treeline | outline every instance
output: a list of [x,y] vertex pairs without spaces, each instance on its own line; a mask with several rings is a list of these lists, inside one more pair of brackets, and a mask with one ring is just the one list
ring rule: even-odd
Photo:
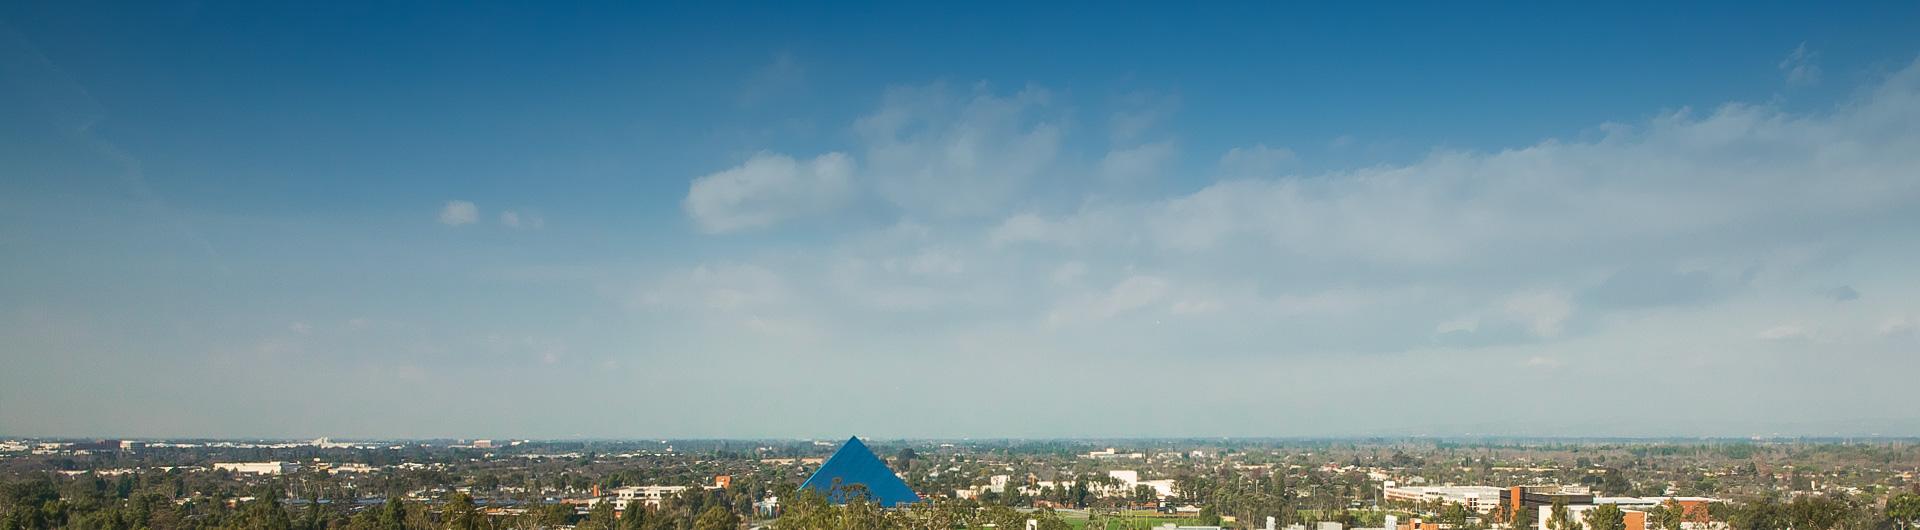
[[1044,509],[1030,513],[1024,513],[1005,506],[981,506],[975,503],[938,499],[927,500],[901,509],[887,510],[857,495],[845,505],[831,505],[822,495],[812,490],[802,490],[786,503],[784,514],[771,525],[771,530],[949,530],[990,527],[1002,529],[1024,529],[1028,519],[1037,520],[1039,530],[1068,530],[1072,528],[1062,517],[1050,510]]
[[[580,530],[736,530],[753,514],[752,495],[737,485],[732,491],[691,488],[651,509],[638,509],[617,517],[611,502],[603,502],[581,515],[572,504],[532,503],[491,514],[465,493],[454,492],[428,503],[392,497],[370,506],[305,499],[287,501],[288,485],[275,482],[257,487],[249,496],[224,491],[208,495],[186,495],[193,483],[189,477],[159,475],[142,477],[60,479],[48,475],[0,483],[0,530],[198,530],[202,529],[327,530],[475,530],[576,528]],[[771,525],[776,530],[950,530],[987,527],[1022,529],[1031,518],[1044,530],[1071,529],[1066,520],[1050,510],[1023,512],[1008,506],[938,498],[892,511],[862,500],[835,507],[815,492],[776,486],[786,512]],[[1763,496],[1709,506],[1709,516],[1735,530],[1920,530],[1920,494],[1902,492],[1884,497],[1838,495]],[[1319,510],[1291,484],[1276,477],[1218,481],[1196,477],[1181,482],[1176,500],[1203,506],[1205,523],[1219,520],[1217,514],[1234,516],[1244,525],[1262,522],[1273,514],[1281,524],[1335,519],[1350,526],[1360,524],[1344,510]],[[1546,530],[1624,530],[1622,511],[1604,506],[1579,517],[1568,516],[1562,507],[1551,512]],[[1651,509],[1648,530],[1682,530],[1685,514],[1675,506]],[[1477,518],[1453,504],[1439,508],[1437,520],[1467,530],[1481,527]],[[1519,522],[1534,521],[1530,509]]]
[[92,479],[58,480],[46,476],[0,483],[0,530],[510,530],[540,530],[572,526],[580,530],[734,530],[752,510],[750,497],[717,490],[691,488],[653,508],[643,508],[618,517],[611,502],[600,502],[583,515],[572,505],[552,503],[525,504],[491,514],[465,493],[453,492],[431,503],[389,497],[377,505],[322,502],[314,498],[289,503],[284,497],[287,486],[276,483],[260,487],[252,496],[222,495],[197,497],[177,496],[157,488],[125,490],[115,487],[128,482]]
[[[1843,495],[1803,495],[1784,501],[1772,496],[1753,498],[1744,502],[1712,505],[1710,510],[1715,520],[1727,522],[1734,530],[1911,530],[1920,525],[1920,496],[1913,493],[1900,493],[1890,496],[1883,505],[1873,499],[1848,497]],[[1672,527],[1677,530],[1679,526],[1676,522]],[[1665,516],[1675,519],[1679,516]]]
[[[1920,494],[1902,493],[1891,496],[1884,504],[1870,499],[1858,499],[1840,495],[1802,495],[1784,501],[1774,497],[1759,497],[1732,503],[1715,503],[1708,506],[1710,520],[1724,523],[1730,530],[1912,530],[1920,523]],[[1576,518],[1564,504],[1549,507],[1543,530],[1626,530],[1624,510],[1610,504],[1591,509]],[[1669,500],[1669,504],[1648,509],[1647,530],[1682,530],[1689,527],[1688,522],[1698,522],[1695,515]],[[1519,518],[1527,528],[1532,528],[1532,513]]]

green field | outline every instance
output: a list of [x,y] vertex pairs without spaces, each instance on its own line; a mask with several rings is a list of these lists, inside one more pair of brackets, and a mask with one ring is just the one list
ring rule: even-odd
[[[1142,530],[1161,526],[1171,523],[1178,525],[1194,525],[1199,524],[1198,518],[1179,516],[1173,516],[1150,511],[1125,512],[1119,516],[1106,515],[1102,517],[1106,528],[1098,530]],[[1076,530],[1089,528],[1089,519],[1085,517],[1074,517],[1065,519]]]
[[1090,528],[1097,530],[1145,530],[1172,523],[1178,525],[1199,525],[1198,519],[1192,517],[1172,516],[1150,511],[1129,511],[1117,516],[1109,514],[1102,516],[1105,528],[1101,529],[1097,526],[1090,526],[1090,518],[1084,513],[1065,512],[1060,514],[1063,520],[1074,530],[1086,530]]

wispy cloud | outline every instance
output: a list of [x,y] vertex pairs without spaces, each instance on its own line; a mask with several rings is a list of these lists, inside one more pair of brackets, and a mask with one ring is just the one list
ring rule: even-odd
[[1270,177],[1284,165],[1297,157],[1292,150],[1282,147],[1269,147],[1263,143],[1249,146],[1233,147],[1222,155],[1218,163],[1221,173],[1230,177]]
[[984,82],[957,92],[942,82],[929,85],[889,88],[879,108],[856,121],[854,128],[864,148],[866,169],[881,196],[904,211],[940,217],[969,216],[999,213],[1056,161],[1063,140],[1064,126],[1052,105],[1052,95],[1045,89],[1030,86],[1010,94],[999,94]]
[[475,223],[479,220],[479,211],[477,205],[473,202],[461,200],[450,200],[442,207],[438,215],[438,222],[450,226],[458,226]]
[[538,214],[525,213],[515,210],[504,210],[499,216],[499,223],[506,227],[516,229],[537,229],[544,228],[545,224],[544,217]]
[[1773,341],[1788,341],[1807,340],[1814,336],[1813,330],[1801,324],[1789,323],[1766,328],[1756,333],[1755,337],[1762,340]]
[[737,167],[695,178],[682,205],[702,231],[715,234],[768,226],[780,221],[804,215],[829,211],[847,199],[852,190],[854,161],[842,153],[829,153],[804,162],[782,154],[761,151]]
[[1176,144],[1171,141],[1160,141],[1108,152],[1101,161],[1100,168],[1101,174],[1109,179],[1119,181],[1137,181],[1151,177],[1164,170],[1168,163],[1173,160],[1178,151]]
[[[1897,71],[1853,103],[1822,113],[1793,113],[1772,106],[1732,103],[1704,112],[1683,108],[1633,125],[1610,124],[1582,142],[1554,139],[1498,151],[1440,150],[1411,163],[1282,176],[1273,168],[1290,162],[1292,152],[1255,143],[1224,154],[1220,164],[1243,176],[1160,197],[1100,198],[1093,189],[1078,202],[1021,204],[1028,199],[967,189],[987,161],[952,154],[1017,151],[1045,128],[1034,116],[1059,103],[1035,87],[1008,98],[983,90],[958,98],[940,86],[895,89],[880,110],[858,121],[860,147],[899,156],[881,170],[862,166],[852,186],[872,190],[901,224],[829,234],[831,243],[783,252],[768,266],[801,290],[827,285],[808,321],[828,336],[851,333],[872,310],[889,309],[942,314],[940,322],[898,321],[897,328],[952,331],[1030,327],[1124,350],[1147,348],[1186,334],[1217,334],[1221,351],[1282,336],[1269,350],[1296,353],[1413,351],[1432,347],[1482,349],[1634,339],[1610,328],[1647,313],[1700,315],[1759,290],[1809,291],[1755,271],[1789,270],[1781,258],[1820,245],[1822,229],[1840,219],[1887,223],[1920,197],[1920,182],[1900,170],[1920,161],[1920,66]],[[703,229],[763,226],[800,215],[785,202],[740,203]],[[1755,314],[1746,321],[1711,324],[1757,330],[1746,336],[1791,337],[1775,317]],[[956,211],[907,198],[951,197],[975,212],[1010,210],[1000,215],[948,216]],[[755,195],[811,204],[803,185],[783,191]],[[918,271],[958,273],[966,281],[946,282]],[[1039,165],[1021,164],[1015,173],[1040,176]]]
[[753,106],[786,95],[791,95],[803,89],[807,83],[807,68],[790,52],[782,51],[774,54],[770,62],[756,70],[742,90],[739,99],[741,106]]
[[1809,49],[1803,41],[1777,65],[1789,84],[1798,85],[1807,85],[1814,84],[1820,81],[1822,72],[1818,63],[1819,53]]

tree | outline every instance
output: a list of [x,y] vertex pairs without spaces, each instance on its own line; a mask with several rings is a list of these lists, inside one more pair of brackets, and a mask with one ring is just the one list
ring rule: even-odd
[[1464,505],[1457,503],[1446,503],[1439,511],[1439,521],[1457,528],[1466,525],[1469,517],[1468,512]]
[[527,518],[535,528],[551,527],[569,524],[574,512],[572,507],[564,504],[554,503],[540,503],[529,508]]
[[460,492],[454,492],[448,496],[442,511],[442,520],[447,530],[478,530],[482,527],[478,511],[470,496]]
[[1903,493],[1890,497],[1887,503],[1885,513],[1901,530],[1912,530],[1920,527],[1920,494],[1910,493]]
[[1668,499],[1659,505],[1649,510],[1648,519],[1654,530],[1681,530],[1682,524],[1685,520],[1685,508],[1673,499]]
[[1551,506],[1546,530],[1580,530],[1580,524],[1571,515],[1564,501],[1556,500]]
[[1614,504],[1603,504],[1592,509],[1588,510],[1584,517],[1588,530],[1625,530],[1624,511]]
[[47,528],[59,526],[64,522],[63,507],[58,490],[50,478],[42,476],[29,481],[6,484],[0,495],[0,511],[5,514],[0,520],[0,528]]
[[635,500],[629,503],[627,508],[620,517],[621,523],[621,528],[628,530],[647,530],[649,515],[646,505],[643,501]]
[[805,530],[843,528],[841,510],[828,503],[825,497],[815,490],[810,488],[797,491],[791,498],[782,498],[784,514],[772,524],[775,530]]
[[1091,494],[1085,480],[1075,480],[1070,488],[1066,499],[1068,503],[1075,507],[1079,507],[1083,508],[1087,506],[1087,501]]
[[301,530],[325,530],[326,521],[324,517],[318,497],[309,497],[302,519],[298,525]]
[[1798,530],[1829,530],[1837,527],[1848,520],[1854,510],[1846,500],[1828,495],[1807,495],[1794,498],[1785,508],[1785,514],[1791,528]]
[[1495,524],[1511,526],[1514,522],[1512,519],[1512,505],[1504,497],[1490,514],[1492,520]]
[[739,525],[739,518],[731,512],[718,506],[709,508],[699,516],[694,525],[694,530],[735,530]]
[[1598,486],[1602,493],[1608,495],[1625,495],[1629,493],[1634,485],[1617,469],[1609,469],[1601,475]]
[[1037,530],[1070,530],[1071,526],[1054,511],[1050,507],[1033,513],[1031,517],[1037,521]]
[[1221,518],[1215,509],[1211,505],[1201,508],[1198,517],[1200,526],[1220,526]]
[[1735,530],[1786,530],[1788,523],[1778,502],[1770,498],[1763,497],[1751,500],[1731,507],[1726,519],[1729,525]]
[[1132,499],[1135,503],[1144,505],[1158,499],[1158,490],[1149,485],[1141,484],[1137,484],[1132,492]]
[[277,484],[264,487],[258,499],[249,503],[244,519],[246,527],[264,530],[291,530],[293,526],[292,520],[280,502],[280,495],[283,490]]
[[618,530],[615,525],[617,524],[614,503],[606,498],[594,504],[590,510],[587,519],[579,526],[579,530]]
[[1538,522],[1538,512],[1537,508],[1529,506],[1522,506],[1518,512],[1512,518],[1510,525],[1514,530],[1537,530]]

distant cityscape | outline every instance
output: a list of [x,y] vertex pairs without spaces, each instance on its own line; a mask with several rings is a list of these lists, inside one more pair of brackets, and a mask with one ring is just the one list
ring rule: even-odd
[[735,440],[545,441],[530,440],[340,441],[323,438],[309,441],[16,439],[0,441],[1,529],[66,528],[487,529],[992,528],[1063,529],[1538,530],[1906,530],[1920,519],[1920,440],[1656,440],[1340,439],[1318,440]]

